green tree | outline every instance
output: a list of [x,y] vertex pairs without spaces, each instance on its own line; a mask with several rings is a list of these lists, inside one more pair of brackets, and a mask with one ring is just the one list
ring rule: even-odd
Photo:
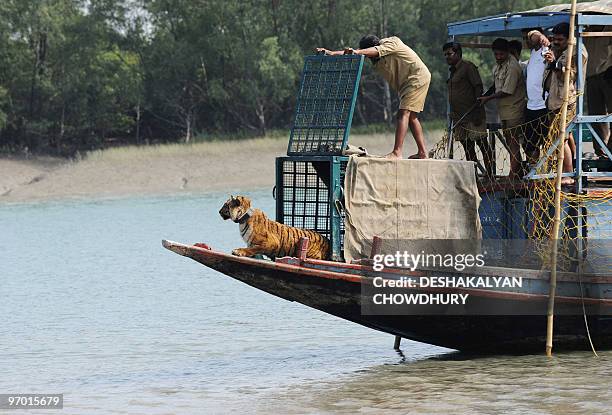
[[[78,149],[98,148],[109,143],[141,142],[142,138],[149,140],[190,140],[201,132],[248,132],[264,135],[270,128],[287,128],[291,123],[302,59],[320,45],[330,48],[355,47],[361,36],[371,33],[381,36],[398,35],[419,54],[433,75],[423,118],[443,118],[446,111],[446,81],[448,70],[441,53],[441,46],[447,39],[446,23],[503,12],[524,10],[555,2],[543,0],[468,0],[455,2],[427,0],[376,0],[368,2],[354,2],[347,0],[314,0],[306,4],[295,0],[224,0],[5,0],[0,3],[0,148],[12,150],[23,149],[71,154]],[[367,62],[364,69],[355,123],[383,122],[392,123],[398,98]],[[485,83],[489,82],[494,59],[488,49],[465,49],[465,57],[479,65]],[[466,41],[489,42],[490,38],[471,38]]]

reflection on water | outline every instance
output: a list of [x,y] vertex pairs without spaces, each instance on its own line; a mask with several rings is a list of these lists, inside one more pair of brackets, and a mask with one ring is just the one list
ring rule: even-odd
[[[562,354],[549,361],[541,356],[466,358],[436,347],[406,341],[402,343],[404,359],[393,350],[393,336],[370,330],[258,291],[160,248],[162,238],[190,243],[201,241],[225,252],[242,245],[236,224],[222,221],[217,213],[227,194],[187,198],[150,198],[91,202],[86,201],[0,206],[0,314],[4,318],[0,330],[0,392],[43,392],[65,393],[63,413],[218,413],[238,411],[283,412],[358,412],[379,412],[464,413],[597,413],[609,406],[609,353],[596,360],[585,353]],[[273,201],[267,192],[252,194],[256,206],[273,215]]]

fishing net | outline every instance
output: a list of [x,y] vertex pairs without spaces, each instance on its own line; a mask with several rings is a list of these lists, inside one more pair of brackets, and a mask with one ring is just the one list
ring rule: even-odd
[[[573,110],[568,110],[567,120],[561,120],[560,112],[550,112],[531,122],[505,129],[480,131],[461,124],[454,128],[450,142],[448,131],[431,152],[434,158],[449,158],[476,161],[478,174],[479,191],[482,199],[479,213],[483,227],[483,239],[529,240],[539,260],[545,263],[549,260],[550,245],[548,241],[553,238],[552,234],[554,215],[555,182],[558,156],[557,148],[563,128],[572,128]],[[610,241],[612,237],[612,188],[601,183],[586,181],[581,193],[576,192],[576,185],[563,185],[561,193],[561,224],[559,234],[559,266],[566,269],[575,269],[579,257],[588,258],[588,263],[598,265],[597,269],[609,271],[612,267],[612,253]],[[509,143],[512,137],[516,137],[521,143],[521,158],[527,160],[522,162],[519,177],[510,178],[510,154]],[[523,148],[528,135],[539,150],[537,156],[530,159]],[[568,133],[568,142],[573,143],[573,137]],[[488,162],[486,152],[491,155]]]

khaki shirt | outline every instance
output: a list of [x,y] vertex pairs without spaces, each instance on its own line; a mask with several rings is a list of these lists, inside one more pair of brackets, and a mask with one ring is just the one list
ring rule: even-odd
[[522,69],[516,59],[510,54],[508,59],[501,64],[496,64],[493,73],[496,93],[500,91],[511,95],[498,99],[498,109],[501,120],[517,120],[523,118],[526,106],[526,87]]
[[380,73],[401,98],[405,95],[412,89],[418,88],[428,84],[431,78],[431,75],[428,69],[416,53],[409,47],[402,42],[399,38],[395,37],[384,38],[380,40],[380,45],[375,47],[379,54],[380,59],[374,63],[375,70]]
[[[612,37],[605,36],[607,37],[590,37],[584,38],[584,45],[588,52],[588,58],[589,62],[588,67],[585,71],[587,77],[603,73],[612,65]],[[606,26],[600,31],[610,31],[612,27]]]
[[[544,91],[548,91],[547,106],[548,110],[557,110],[562,107],[563,101],[564,70],[561,69],[565,67],[567,60],[567,48],[559,57],[556,62],[555,67],[560,69],[551,69],[547,67],[544,73],[543,87]],[[576,55],[576,48],[574,50],[570,75],[569,98],[568,104],[573,104],[576,100],[576,80],[577,76]],[[582,57],[583,71],[587,70],[588,54],[586,48],[582,48]],[[555,50],[555,57],[559,53]],[[582,84],[584,86],[584,78]]]
[[[474,106],[477,102],[477,98],[483,94],[483,83],[477,67],[471,62],[461,59],[455,66],[450,68],[450,75],[447,81],[447,87],[451,113],[450,114],[452,120],[456,122]],[[484,124],[485,118],[484,106],[477,106],[464,121],[470,121],[477,125]]]

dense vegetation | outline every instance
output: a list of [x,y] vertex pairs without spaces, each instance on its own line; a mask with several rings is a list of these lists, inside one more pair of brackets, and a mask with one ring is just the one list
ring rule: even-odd
[[[416,50],[430,68],[433,77],[424,117],[435,118],[445,114],[445,79],[447,71],[440,48],[446,37],[446,23],[495,13],[529,9],[554,2],[543,0],[375,0],[364,2],[345,0],[317,0],[308,2],[289,0],[1,0],[0,5],[0,150],[43,152],[69,155],[78,149],[90,149],[114,143],[142,143],[154,141],[190,140],[194,137],[218,134],[264,134],[267,130],[286,128],[290,122],[295,92],[303,57],[317,46],[332,48],[356,45],[362,34],[397,35]],[[368,67],[363,80],[355,122],[359,124],[391,122],[394,96],[380,79],[372,74]],[[471,52],[469,57],[479,63],[493,61],[488,51]],[[483,65],[484,76],[488,76],[487,65]]]

